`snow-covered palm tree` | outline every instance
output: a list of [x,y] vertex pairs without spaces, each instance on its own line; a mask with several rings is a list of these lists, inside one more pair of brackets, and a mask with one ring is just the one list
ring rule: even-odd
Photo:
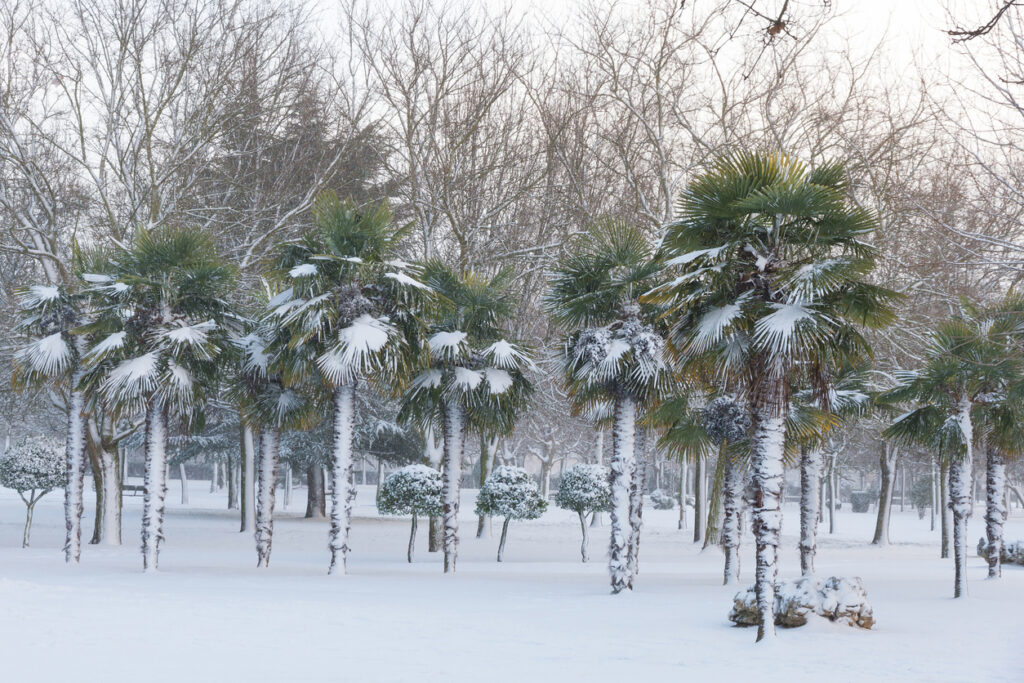
[[386,204],[362,207],[325,193],[314,204],[315,227],[297,241],[284,245],[275,259],[275,277],[284,289],[272,302],[267,324],[284,327],[295,363],[280,370],[285,387],[316,378],[333,398],[333,446],[329,574],[345,573],[352,504],[356,493],[352,480],[356,389],[361,382],[368,380],[393,389],[407,379],[419,336],[419,310],[432,295],[418,277],[418,268],[397,258],[396,251],[408,230],[395,227]]
[[866,355],[870,348],[858,328],[885,324],[893,318],[888,303],[895,295],[866,281],[875,264],[875,250],[863,240],[877,225],[871,212],[852,207],[846,199],[845,172],[840,164],[827,164],[811,171],[782,154],[741,153],[720,160],[685,189],[679,205],[680,219],[668,226],[662,243],[666,264],[676,277],[650,293],[650,298],[670,307],[671,344],[683,362],[709,362],[740,389],[750,409],[752,426],[752,475],[759,503],[752,508],[756,547],[756,589],[759,618],[758,640],[774,635],[774,601],[783,481],[783,459],[792,385],[820,387],[818,399],[828,402],[821,375],[849,358]]
[[611,402],[613,417],[613,452],[610,464],[612,506],[609,569],[613,594],[631,587],[636,570],[633,549],[638,541],[638,486],[633,486],[636,469],[636,422],[659,398],[669,378],[664,357],[664,342],[654,325],[659,310],[638,300],[649,287],[660,266],[652,260],[653,250],[640,231],[629,225],[611,220],[597,223],[577,246],[556,266],[546,304],[555,321],[568,332],[564,345],[565,382],[575,411],[590,414]]
[[509,336],[506,326],[513,310],[513,295],[509,288],[510,271],[502,270],[490,278],[471,273],[458,274],[437,261],[424,265],[424,280],[438,296],[438,305],[428,324],[425,365],[415,377],[405,395],[400,413],[402,419],[441,429],[443,434],[442,483],[444,572],[455,572],[458,548],[458,514],[463,458],[467,431],[508,434],[532,387],[524,374],[531,364],[527,350]]
[[221,356],[230,349],[228,330],[229,312],[225,297],[234,277],[233,269],[217,255],[212,237],[201,229],[163,226],[150,230],[139,229],[130,245],[116,250],[107,273],[87,275],[91,292],[100,303],[97,320],[83,329],[100,339],[83,355],[88,371],[84,381],[120,416],[145,415],[145,494],[141,537],[144,570],[157,570],[167,484],[167,447],[169,419],[176,418],[187,427],[198,428],[203,424],[205,402],[219,384]]
[[234,342],[241,353],[240,371],[233,381],[232,392],[239,406],[242,419],[262,430],[260,453],[257,460],[255,538],[257,554],[257,567],[268,567],[272,548],[273,521],[277,475],[280,463],[280,447],[282,431],[298,429],[308,429],[316,425],[320,417],[308,395],[308,388],[285,381],[286,376],[301,376],[306,373],[296,373],[292,371],[298,364],[308,364],[312,359],[298,355],[308,351],[308,347],[290,348],[285,328],[272,325],[260,325]]
[[70,291],[65,285],[43,285],[37,284],[18,291],[21,318],[17,329],[30,337],[29,343],[14,353],[14,387],[49,385],[58,387],[67,397],[68,418],[65,439],[65,559],[67,563],[79,563],[81,549],[81,521],[83,510],[87,401],[82,382],[84,371],[81,361],[86,342],[83,336],[75,334],[75,329],[85,322],[85,310],[88,306],[87,296]]
[[[1022,300],[1012,297],[1001,305],[986,310],[968,306],[964,313],[939,324],[926,351],[924,366],[918,370],[900,373],[898,385],[880,397],[885,403],[912,402],[914,408],[898,417],[882,435],[897,441],[922,443],[936,450],[940,456],[949,459],[949,506],[952,511],[955,573],[954,597],[963,597],[966,591],[967,522],[973,508],[972,483],[972,465],[975,444],[992,442],[985,450],[993,456],[993,484],[1000,488],[1004,474],[997,465],[1002,455],[1016,450],[1014,432],[1024,368],[1020,345],[1022,326]],[[993,532],[1001,533],[1001,524]]]

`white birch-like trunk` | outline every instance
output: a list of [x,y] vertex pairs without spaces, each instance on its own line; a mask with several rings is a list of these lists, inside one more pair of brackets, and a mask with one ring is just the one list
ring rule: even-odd
[[724,453],[720,457],[725,458],[725,466],[723,490],[723,498],[724,516],[721,541],[725,556],[724,567],[724,585],[729,585],[738,579],[740,570],[739,551],[741,539],[741,532],[740,525],[742,512],[743,478],[742,468]]
[[1001,574],[1001,555],[1004,543],[1003,532],[1003,527],[1007,512],[1005,501],[1006,485],[1006,465],[1000,452],[991,446],[987,449],[986,472],[986,526],[988,565],[988,578],[999,578]]
[[334,412],[333,423],[334,431],[333,460],[331,472],[331,499],[329,543],[331,557],[328,574],[344,574],[347,570],[347,557],[352,505],[356,494],[356,489],[352,482],[353,458],[353,443],[355,412],[355,387],[350,385],[341,385],[334,391]]
[[255,434],[253,428],[246,422],[243,427],[242,444],[242,466],[240,487],[241,509],[241,519],[240,532],[255,529],[255,462],[256,458],[255,447]]
[[181,487],[181,504],[184,505],[189,504],[188,480],[184,463],[179,463],[178,468]]
[[629,549],[631,530],[630,520],[631,504],[630,492],[632,475],[634,470],[636,406],[631,398],[620,396],[615,401],[614,415],[613,450],[610,465],[611,508],[610,512],[611,524],[609,563],[612,593],[616,594],[629,587],[631,576]]
[[121,536],[122,525],[121,520],[122,494],[119,460],[116,453],[101,447],[99,454],[99,461],[102,474],[102,481],[103,493],[101,497],[101,507],[99,517],[99,534],[98,543],[107,546],[120,546],[122,541]]
[[642,510],[646,471],[645,453],[646,445],[646,432],[642,429],[634,429],[634,452],[633,467],[630,480],[630,520],[629,563],[630,571],[629,588],[632,589],[634,579],[638,573],[638,560],[640,537],[642,525]]
[[458,518],[461,478],[461,465],[464,451],[465,433],[465,418],[462,406],[454,401],[450,401],[445,405],[444,418],[444,447],[442,459],[443,550],[444,554],[444,573],[455,573],[458,548]]
[[144,570],[150,572],[157,571],[160,546],[163,539],[163,532],[162,528],[167,488],[167,407],[161,400],[153,398],[147,406],[145,428],[145,489],[141,539]]
[[953,515],[953,537],[955,573],[954,598],[966,596],[967,522],[973,508],[972,489],[973,429],[970,413],[971,402],[964,399],[958,407],[957,420],[961,428],[965,444],[965,452],[950,465],[949,505]]
[[775,585],[778,571],[777,558],[782,517],[781,506],[784,481],[784,469],[783,460],[785,436],[785,413],[778,414],[768,406],[761,405],[754,415],[755,419],[752,460],[752,476],[756,491],[752,511],[753,531],[756,544],[756,561],[755,586],[757,607],[759,618],[757,641],[775,637],[774,611]]
[[273,522],[277,473],[280,458],[279,454],[280,434],[279,429],[269,428],[263,432],[258,473],[255,537],[257,556],[257,567],[268,567],[272,548]]
[[822,461],[822,454],[819,449],[811,447],[803,449],[801,456],[801,470],[800,531],[801,535],[799,544],[801,569],[801,576],[810,576],[814,574],[814,562],[816,550],[816,540],[819,515],[819,481],[821,477]]
[[[65,496],[64,503],[66,532],[64,550],[66,563],[79,563],[81,551],[81,521],[83,512],[84,480],[86,460],[85,449],[86,425],[84,392],[74,389],[70,395],[68,407],[68,418],[65,451]],[[79,369],[72,375],[72,387],[78,387],[84,373]]]
[[588,548],[589,543],[588,526],[585,512],[579,509],[578,514],[580,521],[582,532],[582,541],[581,548],[582,562],[585,563],[589,561]]

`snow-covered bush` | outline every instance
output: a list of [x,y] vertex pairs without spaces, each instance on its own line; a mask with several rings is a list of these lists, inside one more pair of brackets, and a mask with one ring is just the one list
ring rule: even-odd
[[65,481],[65,445],[59,440],[47,437],[29,437],[7,449],[0,457],[0,485],[15,490],[27,506],[26,520],[23,537],[23,547],[28,547],[34,506],[45,494],[55,489],[63,488]]
[[608,468],[601,465],[583,464],[575,464],[567,469],[561,479],[554,503],[562,509],[574,511],[579,515],[583,536],[581,548],[582,562],[588,562],[588,524],[585,515],[609,510],[611,505],[611,494],[609,482],[610,473]]
[[[831,621],[870,629],[874,623],[873,612],[860,578],[831,577],[821,582],[816,581],[813,577],[803,577],[798,579],[777,583],[775,587],[774,624],[785,627],[796,627],[805,625],[810,615],[815,614]],[[733,607],[728,618],[738,626],[757,626],[758,616],[755,588],[751,587],[736,594]]]
[[709,401],[702,414],[702,425],[709,438],[717,445],[724,441],[737,442],[747,438],[751,423],[749,413],[746,406],[732,396],[721,396]]
[[[1024,565],[1024,541],[1018,541],[1010,543],[1005,543],[1001,549],[1000,560],[1002,564],[1015,564]],[[981,537],[977,547],[977,552],[978,556],[988,560],[988,543],[986,537]]]
[[496,561],[502,561],[509,522],[513,519],[536,519],[546,511],[548,504],[541,496],[537,485],[523,468],[502,466],[495,469],[488,477],[478,496],[476,508],[476,515],[500,516],[505,518]]
[[669,510],[674,509],[676,501],[672,495],[659,489],[655,489],[650,495],[651,501],[654,508],[660,510]]
[[441,474],[436,470],[420,463],[403,467],[389,474],[381,484],[377,500],[377,510],[383,514],[405,515],[412,514],[412,523],[407,556],[408,562],[412,563],[413,557],[418,515],[432,516],[441,514],[442,510],[441,494],[442,490]]

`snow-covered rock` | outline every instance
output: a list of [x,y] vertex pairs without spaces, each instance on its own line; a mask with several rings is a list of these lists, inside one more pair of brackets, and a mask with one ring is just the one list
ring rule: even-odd
[[[796,627],[805,625],[811,615],[815,614],[828,620],[868,629],[874,625],[873,612],[860,579],[856,578],[831,577],[820,582],[811,577],[802,577],[798,579],[776,583],[775,591],[775,625],[786,627]],[[755,590],[753,586],[736,594],[729,619],[739,626],[755,626],[758,622]]]
[[653,507],[658,510],[670,510],[674,508],[676,502],[674,497],[668,493],[659,489],[657,489],[651,492],[650,496]]

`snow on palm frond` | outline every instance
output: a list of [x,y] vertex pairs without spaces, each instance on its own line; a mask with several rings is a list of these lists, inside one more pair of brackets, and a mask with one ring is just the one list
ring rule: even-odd
[[309,277],[317,275],[317,268],[315,264],[307,264],[309,263],[296,266],[289,270],[289,277],[295,279],[303,277]]
[[394,280],[400,284],[413,287],[427,291],[432,291],[432,288],[416,279],[400,272],[386,272],[384,277]]
[[346,327],[339,331],[337,344],[317,359],[317,365],[330,383],[336,386],[350,383],[361,375],[371,370],[375,364],[374,358],[387,344],[396,333],[396,329],[385,321],[364,313]]
[[112,370],[103,381],[100,388],[103,394],[109,399],[121,404],[130,404],[156,391],[159,385],[159,376],[157,364],[158,358],[158,352],[154,351],[140,356],[122,361]]
[[461,357],[465,354],[467,346],[467,333],[460,331],[442,331],[436,333],[429,338],[428,343],[432,358],[444,361],[453,362]]
[[410,390],[414,393],[419,391],[435,389],[441,386],[445,372],[439,369],[428,369],[421,372],[414,377],[411,383]]
[[814,316],[813,311],[807,306],[800,304],[772,304],[773,312],[766,315],[756,321],[754,340],[758,345],[766,349],[772,357],[779,357],[788,354],[799,324],[803,321],[811,321]]
[[72,349],[59,332],[29,343],[30,344],[16,352],[15,358],[26,366],[31,376],[38,377],[54,377],[67,372],[73,361]]
[[90,360],[97,361],[101,360],[109,353],[123,348],[125,340],[127,336],[127,332],[123,331],[118,331],[107,336],[86,353],[85,358]]
[[193,325],[182,325],[163,332],[162,337],[168,342],[173,353],[179,353],[185,349],[191,350],[200,360],[212,360],[216,352],[216,348],[209,343],[209,333],[218,327],[212,319]]
[[266,306],[268,310],[273,310],[285,304],[294,300],[294,289],[290,287],[283,290],[274,296],[268,301]]
[[171,360],[168,363],[167,371],[163,383],[167,394],[179,399],[188,395],[192,392],[194,385],[193,376],[189,370]]
[[671,258],[665,262],[665,266],[685,265],[702,257],[709,259],[717,258],[721,253],[727,249],[730,245],[726,244],[715,248],[708,248],[691,251],[675,257]]
[[826,295],[845,285],[849,280],[850,260],[843,258],[832,258],[802,265],[785,284],[788,289],[787,299],[792,303],[797,303],[813,301]]
[[503,339],[502,339],[485,348],[483,352],[484,355],[494,367],[507,370],[516,368],[524,364],[529,365],[530,361],[529,357],[513,344]]
[[505,393],[513,386],[514,382],[513,378],[506,370],[498,368],[486,368],[482,371],[491,395],[499,395]]
[[463,392],[469,392],[475,390],[480,384],[484,377],[482,372],[478,370],[474,370],[459,366],[454,367],[454,377],[452,383],[453,388]]
[[270,358],[268,353],[266,339],[254,332],[235,340],[235,345],[241,350],[243,357],[243,371],[254,375],[259,378],[266,377]]
[[92,284],[102,284],[111,282],[113,278],[109,275],[92,273],[86,273],[81,275],[81,278],[86,282]]
[[61,297],[60,287],[47,285],[30,285],[20,299],[20,304],[23,309],[34,309],[56,301]]
[[276,414],[275,418],[278,425],[285,423],[289,417],[295,414],[302,409],[305,404],[303,397],[298,393],[291,389],[284,389],[277,397],[275,408]]

